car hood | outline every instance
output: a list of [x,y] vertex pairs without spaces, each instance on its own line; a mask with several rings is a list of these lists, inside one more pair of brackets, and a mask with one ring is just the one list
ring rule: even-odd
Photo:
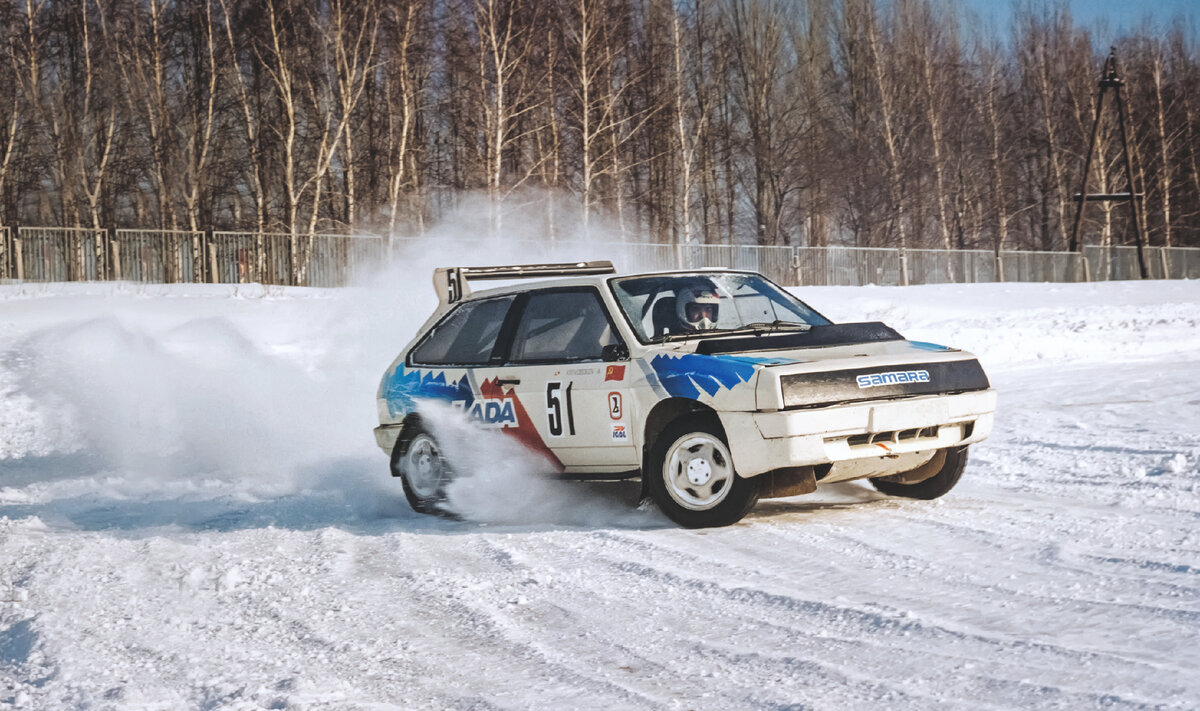
[[[757,386],[759,406],[774,409],[819,406],[841,402],[987,389],[991,386],[976,358],[968,352],[932,343],[905,340],[893,331],[894,336],[885,340],[823,346],[747,349],[743,343],[735,352],[704,353],[699,351],[725,349],[679,347],[664,349],[648,359],[661,384],[671,395],[695,398],[705,394],[713,396],[723,389],[734,389],[743,384]],[[778,346],[781,339],[762,338],[763,345]]]

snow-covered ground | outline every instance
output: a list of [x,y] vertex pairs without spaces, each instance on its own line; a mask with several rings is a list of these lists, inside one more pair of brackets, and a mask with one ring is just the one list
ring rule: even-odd
[[911,338],[963,346],[979,354],[1001,396],[996,433],[975,449],[962,484],[942,501],[889,500],[862,483],[835,485],[807,497],[762,502],[742,524],[720,530],[678,530],[653,510],[635,510],[636,490],[626,485],[569,484],[538,479],[509,450],[485,438],[459,454],[473,463],[477,483],[454,492],[462,522],[418,516],[409,510],[372,439],[376,379],[433,305],[427,272],[342,292],[216,286],[0,285],[0,704],[34,709],[683,708],[691,709],[1198,708],[1200,700],[1200,282],[799,289],[800,296],[835,320],[884,320]]

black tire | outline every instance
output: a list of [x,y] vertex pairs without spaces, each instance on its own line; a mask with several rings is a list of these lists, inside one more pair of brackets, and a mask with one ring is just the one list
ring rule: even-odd
[[391,459],[392,475],[400,478],[405,495],[412,508],[419,513],[447,515],[444,505],[446,498],[445,488],[454,477],[453,471],[443,457],[436,439],[423,424],[418,421],[407,426],[394,447]]
[[960,480],[968,459],[967,446],[946,449],[945,461],[936,475],[924,480],[910,485],[881,479],[872,479],[871,483],[879,491],[887,495],[922,500],[930,500],[938,498],[949,492]]
[[688,528],[698,528],[726,526],[741,520],[758,500],[758,482],[753,479],[745,479],[736,474],[726,440],[717,421],[712,416],[690,416],[674,422],[663,431],[654,443],[644,473],[646,490],[662,512],[675,523]]

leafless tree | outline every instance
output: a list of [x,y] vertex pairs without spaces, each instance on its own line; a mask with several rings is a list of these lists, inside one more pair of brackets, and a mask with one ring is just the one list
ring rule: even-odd
[[[1112,37],[1102,26],[1080,27],[1063,0],[1017,4],[1010,38],[961,17],[964,8],[939,0],[463,0],[198,0],[186,4],[169,0],[8,0],[0,5],[0,221],[25,224],[284,231],[295,236],[294,278],[301,277],[307,236],[317,231],[371,229],[412,234],[474,190],[491,201],[493,231],[500,231],[502,213],[538,189],[550,237],[572,219],[558,196],[573,192],[584,232],[601,215],[617,223],[629,239],[747,244],[1068,249],[1067,223],[1093,118],[1097,73]],[[1193,29],[1181,21],[1127,30],[1117,43],[1126,72],[1139,184],[1146,185],[1147,224],[1154,244],[1200,246],[1200,66]],[[1089,242],[1119,245],[1131,234],[1130,210],[1100,208],[1085,222]],[[1103,160],[1092,167],[1091,184],[1123,191],[1114,139],[1102,132]]]

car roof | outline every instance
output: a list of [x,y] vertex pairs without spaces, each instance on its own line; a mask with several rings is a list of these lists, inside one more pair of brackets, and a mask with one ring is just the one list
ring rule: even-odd
[[604,283],[611,279],[619,279],[644,276],[679,275],[702,273],[756,273],[751,271],[709,267],[683,270],[667,270],[615,275],[609,274],[546,278],[531,281],[527,279],[515,280],[508,284],[483,290],[473,291],[461,301],[465,302],[512,294],[520,294],[530,291],[551,288],[586,286],[602,287]]

